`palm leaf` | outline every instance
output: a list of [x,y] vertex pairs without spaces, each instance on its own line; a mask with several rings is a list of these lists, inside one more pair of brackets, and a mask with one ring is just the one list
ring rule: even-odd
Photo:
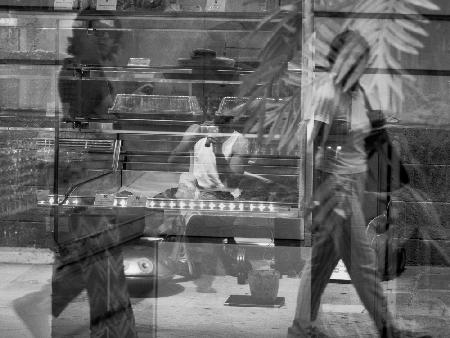
[[[388,1],[384,0],[376,0],[371,4],[363,3],[355,8],[355,11],[378,7],[380,14],[385,14],[396,13],[405,15],[405,18],[399,19],[394,19],[372,20],[371,24],[368,24],[367,20],[353,19],[348,20],[347,24],[350,28],[361,31],[372,47],[373,54],[370,59],[373,67],[380,68],[397,69],[402,67],[397,59],[397,51],[409,54],[418,54],[419,50],[423,45],[416,36],[427,36],[428,34],[421,26],[427,22],[424,17],[420,16],[416,7],[431,9],[437,8],[430,0],[423,1],[407,0]],[[398,80],[394,80],[384,77],[385,82],[376,80],[377,77],[373,77],[374,83],[370,83],[370,87],[374,89],[381,95],[387,95],[387,97],[380,97],[380,101],[386,106],[382,108],[396,111],[400,111],[404,97],[399,93]],[[409,81],[411,76],[402,76],[402,81]],[[387,89],[380,88],[383,86],[387,87]]]
[[256,35],[265,25],[269,23],[277,17],[281,12],[281,7],[279,10],[275,11],[270,15],[263,19],[257,26],[254,30],[249,36],[248,39],[251,39],[255,37],[255,33]]
[[408,3],[414,6],[421,7],[427,9],[436,11],[440,9],[439,6],[438,6],[431,1],[429,0],[406,0]]
[[375,0],[371,1],[363,1],[358,5],[354,8],[354,12],[359,13],[381,13],[384,7],[384,1],[382,0]]
[[418,51],[416,46],[412,46],[412,41],[406,41],[401,38],[397,36],[397,34],[388,29],[385,30],[390,33],[385,39],[387,43],[396,49],[401,51],[405,53],[416,55],[418,54]]
[[396,24],[401,27],[418,35],[427,36],[428,34],[422,27],[416,24],[415,24],[409,20],[399,19],[394,19],[395,24]]
[[[298,131],[302,123],[302,117],[309,117],[318,105],[316,101],[320,101],[321,97],[304,97],[303,107],[307,110],[302,112],[300,103],[301,91],[306,90],[305,86],[317,87],[326,77],[315,74],[314,83],[304,83],[305,69],[302,76],[288,71],[287,64],[300,48],[302,36],[302,19],[299,11],[302,1],[295,1],[290,5],[282,8],[261,21],[252,36],[268,24],[274,24],[274,31],[260,53],[260,67],[244,80],[241,93],[250,97],[249,102],[242,109],[251,115],[246,125],[247,130],[257,131],[259,137],[270,126],[267,142],[280,134],[279,149],[291,149],[298,144]],[[416,54],[423,45],[419,37],[428,35],[422,25],[427,22],[418,12],[417,8],[434,10],[438,7],[430,0],[369,0],[353,1],[339,1],[342,6],[354,5],[352,11],[358,13],[377,13],[381,16],[385,14],[398,13],[405,15],[405,18],[381,19],[376,15],[371,19],[350,18],[341,26],[331,19],[320,18],[316,21],[314,33],[303,49],[314,48],[312,53],[304,53],[303,58],[313,54],[314,60],[308,60],[308,64],[318,64],[327,67],[328,63],[325,57],[329,50],[329,43],[340,30],[347,28],[359,31],[367,40],[372,48],[370,63],[372,67],[395,70],[402,68],[398,56],[398,52]],[[376,93],[383,109],[399,111],[404,98],[403,87],[405,82],[413,81],[413,76],[398,73],[390,74],[380,74],[368,75],[368,89]],[[264,104],[252,105],[251,101],[270,96],[270,89],[277,80],[294,89],[293,96],[283,99],[281,106],[268,112]],[[332,6],[338,6],[336,1],[315,0],[315,5]],[[313,96],[317,96],[317,91],[312,89]]]
[[393,23],[389,25],[388,24],[388,29],[392,34],[397,36],[399,38],[406,44],[408,44],[417,48],[423,48],[423,45],[418,38],[417,38],[405,29],[402,27]]
[[399,27],[394,26],[390,26],[386,29],[389,31],[390,35],[389,37],[391,40],[387,39],[388,43],[395,39],[395,43],[391,45],[400,49],[401,46],[412,47],[413,51],[412,50],[411,54],[418,54],[418,49],[423,48],[423,44],[417,39],[410,34],[403,30]]

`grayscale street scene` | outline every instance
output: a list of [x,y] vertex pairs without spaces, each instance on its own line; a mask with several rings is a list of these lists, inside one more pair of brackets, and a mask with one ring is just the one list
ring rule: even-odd
[[415,338],[450,337],[450,2],[442,0],[0,0],[0,338],[273,337],[346,337]]

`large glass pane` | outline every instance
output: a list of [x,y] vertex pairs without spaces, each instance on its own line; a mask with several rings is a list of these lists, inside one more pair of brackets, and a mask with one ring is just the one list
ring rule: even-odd
[[449,291],[448,184],[449,180],[448,43],[447,1],[259,0],[117,0],[37,1],[11,0],[0,4],[0,148],[3,178],[0,212],[0,265],[2,269],[0,306],[7,312],[0,325],[5,336],[68,337],[274,337],[319,335],[322,330],[329,337],[367,336],[400,337],[405,334],[428,332],[433,336],[445,336],[450,326],[447,314]]

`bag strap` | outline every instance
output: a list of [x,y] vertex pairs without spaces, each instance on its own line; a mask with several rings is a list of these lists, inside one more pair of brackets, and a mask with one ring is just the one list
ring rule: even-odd
[[[410,179],[407,171],[400,159],[398,155],[393,147],[389,137],[385,129],[385,121],[384,117],[380,112],[377,116],[383,116],[382,118],[374,118],[373,113],[376,110],[373,110],[365,90],[361,85],[359,85],[360,89],[363,94],[364,99],[366,106],[368,110],[368,116],[373,130],[378,130],[384,139],[384,143],[388,145],[386,150],[383,146],[378,146],[377,150],[383,157],[386,161],[391,171],[393,166],[398,166],[399,170],[398,169],[399,179],[400,185],[404,185],[409,183]],[[388,180],[388,190],[391,190],[390,184],[390,180]],[[391,173],[389,172],[388,174],[390,177]]]
[[[378,129],[384,127],[385,123],[385,119],[381,111],[374,110],[371,104],[366,91],[361,85],[359,85],[359,89],[361,90],[367,111],[367,115],[370,121],[370,122],[372,129]],[[377,116],[375,117],[374,115],[377,111]]]
[[372,107],[372,106],[368,98],[368,96],[364,88],[360,85],[359,84],[359,89],[360,89],[363,95],[364,100],[366,105],[369,109],[369,110],[373,110]]

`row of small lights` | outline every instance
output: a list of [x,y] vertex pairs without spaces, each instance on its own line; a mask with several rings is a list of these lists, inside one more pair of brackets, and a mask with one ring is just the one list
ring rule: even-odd
[[[43,205],[48,205],[46,204],[52,205],[56,205],[55,196],[51,196],[53,195],[49,196],[48,201],[43,201],[45,200],[38,201],[38,204]],[[69,204],[76,205],[77,205],[81,202],[77,199],[71,198],[72,199],[67,199],[64,204],[65,205],[71,205]],[[58,203],[60,203],[63,201],[63,197],[59,195],[58,199]]]
[[[275,206],[270,203],[231,202],[200,200],[201,201],[184,200],[171,200],[151,199],[147,199],[145,207],[153,209],[168,209],[187,210],[216,211],[218,210],[223,211],[244,211],[275,212]],[[127,207],[127,197],[122,198],[115,198],[112,206]],[[70,198],[65,201],[64,205],[69,205],[76,206],[80,204],[80,200],[77,198]],[[49,196],[48,202],[44,201],[37,202],[42,205],[45,204],[55,205],[55,196]],[[62,203],[63,198],[59,197],[57,202]]]
[[169,200],[165,200],[147,199],[146,207],[154,209],[164,208],[177,209],[199,210],[206,211],[210,210],[231,211],[251,211],[270,212],[274,212],[275,208],[273,204],[265,203],[234,202],[212,201],[204,200],[206,201],[197,201]]

